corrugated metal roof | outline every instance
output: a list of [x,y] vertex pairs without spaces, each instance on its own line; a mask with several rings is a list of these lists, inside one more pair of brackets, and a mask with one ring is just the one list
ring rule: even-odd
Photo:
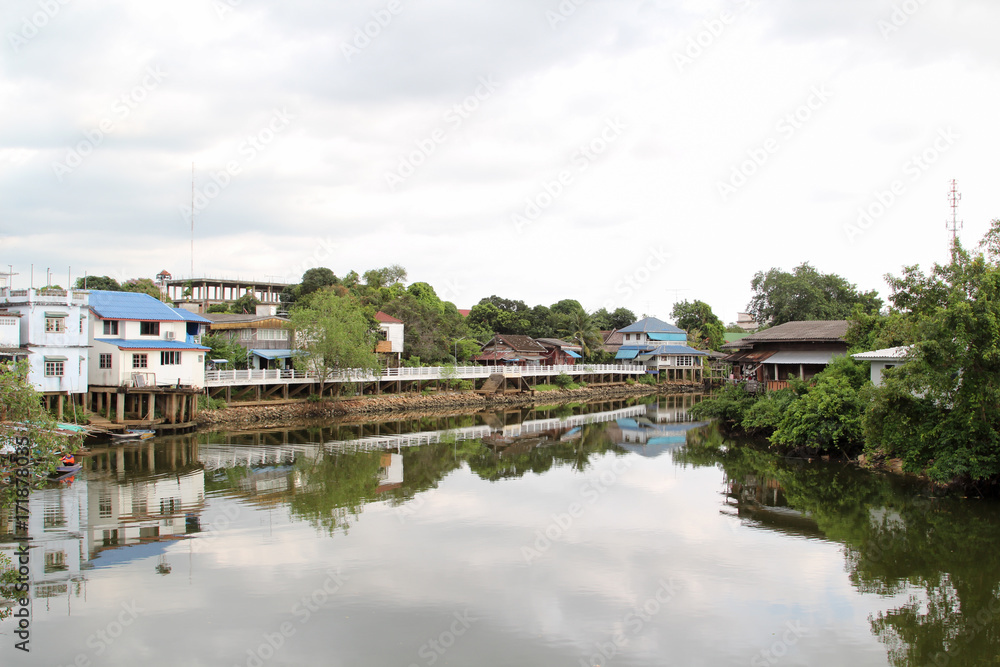
[[777,352],[769,349],[768,351],[744,351],[733,353],[723,360],[729,363],[759,363],[765,361]]
[[682,331],[675,333],[670,333],[652,332],[647,334],[647,336],[650,340],[659,342],[670,341],[678,341],[683,342],[687,340],[687,335]]
[[251,349],[250,352],[255,355],[270,360],[291,358],[292,354],[292,349],[273,349],[269,350],[263,349]]
[[625,360],[634,359],[638,355],[639,351],[638,349],[627,349],[623,348],[619,349],[615,357],[616,360]]
[[771,364],[789,364],[793,365],[804,364],[814,364],[825,365],[830,363],[834,357],[841,356],[845,356],[844,353],[839,353],[832,351],[778,351],[767,359],[766,363]]
[[186,321],[207,324],[211,324],[211,321],[200,315],[182,308],[173,308],[174,312],[178,314],[180,317]]
[[847,332],[849,324],[847,320],[798,321],[785,323],[747,336],[735,342],[723,344],[723,349],[739,349],[745,347],[751,347],[754,343],[780,341],[823,342],[837,341],[842,342]]
[[180,341],[152,340],[132,340],[108,338],[95,338],[95,341],[116,346],[120,349],[172,350],[209,350],[210,348],[203,346]]
[[656,356],[663,355],[677,355],[700,356],[707,356],[707,353],[703,351],[695,349],[685,345],[671,345],[669,346],[659,346],[649,352],[649,354]]
[[895,347],[855,354],[851,357],[861,360],[878,361],[884,360],[886,361],[895,360],[899,360],[905,358],[912,346],[900,346]]
[[144,293],[90,290],[89,305],[90,309],[102,319],[121,320],[173,321],[186,320],[166,304]]
[[619,330],[619,332],[626,333],[652,332],[675,333],[685,333],[682,329],[653,317],[647,317]]

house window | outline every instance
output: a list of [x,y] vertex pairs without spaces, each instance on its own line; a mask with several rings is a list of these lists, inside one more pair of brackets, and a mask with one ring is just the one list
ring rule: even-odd
[[109,353],[101,353],[99,356],[99,369],[112,369],[112,355]]
[[[283,329],[257,329],[257,340],[265,340],[282,341],[288,339],[288,331]],[[383,340],[385,340],[385,331],[380,331]]]
[[45,322],[45,329],[46,333],[64,333],[66,330],[64,317],[46,317]]
[[141,321],[140,324],[140,335],[145,336],[159,336],[160,332],[160,322]]
[[110,495],[102,494],[99,498],[99,517],[104,518],[112,517],[112,500]]
[[112,335],[117,336],[119,332],[119,322],[114,320],[105,320],[103,323],[103,331],[104,335]]
[[676,366],[694,366],[694,356],[676,356]]
[[239,341],[245,341],[243,342],[251,340],[251,336],[252,330],[250,329],[240,329]]
[[181,365],[181,351],[161,351],[160,356],[160,365]]
[[148,355],[143,353],[144,354],[132,354],[132,369],[144,368],[148,368]]
[[64,377],[64,361],[50,361],[46,360],[44,363],[44,373],[45,377]]

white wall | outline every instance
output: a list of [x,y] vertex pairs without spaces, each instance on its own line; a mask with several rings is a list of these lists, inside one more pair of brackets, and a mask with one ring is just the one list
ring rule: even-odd
[[0,315],[0,347],[20,347],[20,322],[18,317]]
[[400,323],[380,323],[380,328],[386,332],[388,342],[390,342],[393,353],[402,353],[404,344],[404,324]]

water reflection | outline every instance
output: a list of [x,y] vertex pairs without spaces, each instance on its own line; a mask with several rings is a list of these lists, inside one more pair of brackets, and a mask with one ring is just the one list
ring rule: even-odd
[[846,568],[853,585],[862,593],[906,599],[901,604],[868,617],[872,631],[886,646],[891,664],[901,666],[932,665],[996,665],[1000,660],[1000,506],[996,502],[961,499],[938,491],[914,479],[865,472],[844,464],[819,465],[782,459],[751,448],[733,447],[713,426],[699,431],[675,460],[695,466],[717,466],[725,472],[725,510],[766,529],[793,535],[820,538],[842,543]]
[[[150,611],[149,625],[115,645],[114,661],[87,652],[98,664],[133,664],[137,654],[151,664],[245,664],[264,636],[286,619],[297,630],[279,664],[315,664],[333,653],[338,664],[430,664],[513,664],[766,664],[782,650],[780,664],[883,665],[993,664],[999,653],[1000,567],[997,505],[938,496],[917,483],[837,465],[785,460],[755,449],[736,447],[713,426],[691,421],[686,411],[699,397],[681,395],[647,403],[624,401],[510,410],[484,414],[225,433],[200,433],[93,451],[75,481],[37,492],[31,499],[31,576],[40,635],[65,638],[66,648],[49,641],[35,657],[52,664],[69,664],[90,635],[120,614],[120,605],[134,596]],[[439,655],[427,647],[465,611],[474,619],[453,649]],[[309,611],[307,626],[296,611],[343,568],[336,598]],[[806,629],[795,645],[776,646],[775,639],[792,622]],[[182,648],[169,642],[179,632],[190,639]],[[10,531],[7,515],[0,517],[0,534]]]

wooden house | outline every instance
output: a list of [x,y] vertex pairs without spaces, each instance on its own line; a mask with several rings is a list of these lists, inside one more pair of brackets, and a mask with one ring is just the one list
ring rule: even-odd
[[547,350],[546,355],[542,363],[544,365],[573,365],[582,359],[582,346],[559,339],[551,338],[540,338],[535,340]]
[[734,378],[738,380],[755,380],[766,385],[769,390],[784,388],[790,375],[808,380],[824,369],[834,357],[846,355],[848,344],[844,338],[849,325],[846,320],[826,321],[802,321],[790,322],[763,330],[722,346],[722,350],[730,353],[725,361],[732,364]]
[[481,348],[481,353],[473,359],[476,363],[487,365],[543,365],[548,352],[545,347],[527,335],[511,335],[497,334]]

